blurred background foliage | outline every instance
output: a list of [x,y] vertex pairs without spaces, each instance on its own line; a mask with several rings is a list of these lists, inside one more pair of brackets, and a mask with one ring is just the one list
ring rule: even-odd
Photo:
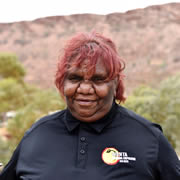
[[[65,103],[60,97],[57,91],[53,89],[41,89],[29,84],[25,83],[23,79],[25,75],[25,71],[23,67],[20,63],[16,55],[8,53],[0,53],[0,128],[5,126],[7,131],[8,137],[4,141],[4,137],[0,137],[0,160],[3,164],[7,163],[13,151],[17,145],[27,129],[38,119],[43,116],[48,114],[48,113],[56,111],[60,109],[65,109]],[[15,116],[7,119],[5,118],[6,112],[15,112]]]
[[[65,103],[60,97],[57,91],[53,89],[41,89],[29,84],[25,83],[23,79],[25,75],[25,70],[19,62],[17,57],[13,54],[4,53],[0,53],[0,125],[1,126],[5,124],[6,129],[9,137],[5,140],[0,136],[0,160],[4,165],[8,162],[13,151],[17,145],[27,129],[37,120],[41,117],[57,110],[64,109],[65,107]],[[124,106],[132,110],[153,122],[158,123],[163,127],[164,133],[171,143],[176,150],[180,153],[180,90],[180,73],[175,76],[171,77],[164,81],[159,84],[156,88],[148,87],[147,85],[143,85],[137,88],[127,99]],[[15,112],[15,116],[4,120],[4,115],[10,111]]]
[[10,77],[15,79],[18,80],[22,80],[25,75],[25,70],[18,60],[17,56],[15,54],[9,53],[0,53],[0,76],[4,78],[10,78]]
[[180,130],[179,132],[180,126],[180,74],[171,77],[161,82],[156,89],[143,85],[139,87],[134,91],[132,95],[128,97],[124,105],[128,108],[136,112],[136,113],[141,115],[151,121],[159,124],[162,126],[164,133],[171,143],[175,149],[179,152],[180,152]]

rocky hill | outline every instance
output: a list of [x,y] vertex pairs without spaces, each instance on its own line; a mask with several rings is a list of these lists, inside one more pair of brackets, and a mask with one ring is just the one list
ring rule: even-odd
[[171,3],[169,4],[155,6],[151,6],[144,9],[139,9],[128,11],[125,13],[115,13],[106,15],[80,14],[65,16],[48,17],[39,19],[32,21],[27,21],[11,23],[0,23],[0,52],[15,52],[27,70],[27,74],[25,78],[27,82],[36,84],[42,87],[54,87],[54,75],[58,56],[61,52],[64,42],[71,36],[78,32],[88,32],[94,30],[112,38],[117,45],[120,56],[126,61],[126,68],[125,72],[126,78],[127,94],[129,94],[134,88],[143,83],[154,85],[158,84],[163,79],[178,72],[180,68],[180,3]]

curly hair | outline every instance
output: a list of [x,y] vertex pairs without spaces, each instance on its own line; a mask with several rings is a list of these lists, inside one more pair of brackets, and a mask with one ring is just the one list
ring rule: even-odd
[[93,33],[80,33],[76,35],[69,40],[64,48],[64,53],[58,60],[58,62],[57,69],[55,77],[55,84],[62,96],[64,96],[64,81],[66,77],[67,73],[67,70],[71,67],[80,67],[80,66],[83,61],[88,59],[88,63],[87,67],[88,67],[90,71],[90,75],[93,75],[98,58],[102,60],[107,70],[108,74],[107,80],[112,80],[116,78],[118,79],[118,82],[115,99],[120,101],[121,102],[125,101],[124,93],[124,89],[123,78],[124,76],[122,72],[123,71],[125,67],[125,63],[124,62],[119,56],[117,52],[116,47],[113,41],[110,39],[96,32],[91,32]]

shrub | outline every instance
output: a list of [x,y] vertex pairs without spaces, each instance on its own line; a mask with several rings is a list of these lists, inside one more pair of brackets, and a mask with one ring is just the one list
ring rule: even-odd
[[142,86],[136,89],[132,95],[128,97],[127,101],[125,102],[125,106],[148,119],[153,122],[158,123],[163,127],[164,133],[167,137],[173,146],[175,148],[179,150],[180,150],[180,130],[179,132],[180,126],[180,90],[179,92],[180,86],[180,75],[176,75],[176,76],[168,78],[160,83],[157,89],[153,89],[149,87],[145,86]]
[[25,71],[23,67],[18,60],[17,56],[13,54],[7,53],[0,53],[0,77],[5,78],[13,78],[17,80],[22,80],[25,75]]

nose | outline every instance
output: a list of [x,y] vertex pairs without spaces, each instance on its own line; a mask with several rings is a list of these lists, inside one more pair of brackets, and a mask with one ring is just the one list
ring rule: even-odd
[[83,94],[93,94],[94,93],[94,89],[92,83],[88,81],[84,81],[80,83],[78,89],[77,87],[77,92]]

